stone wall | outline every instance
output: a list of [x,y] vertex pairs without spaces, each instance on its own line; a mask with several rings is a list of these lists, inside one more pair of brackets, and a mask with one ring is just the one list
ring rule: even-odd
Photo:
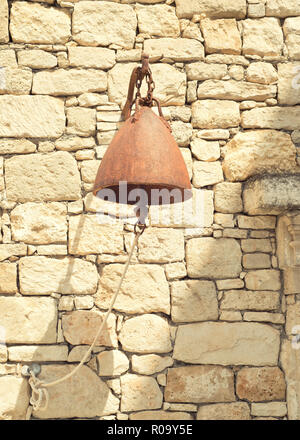
[[[300,172],[300,0],[166,0],[66,1],[62,0],[12,1],[0,0],[0,203],[1,210],[0,289],[0,419],[24,419],[29,403],[28,381],[20,375],[20,366],[36,362],[43,366],[39,378],[49,382],[72,370],[92,341],[120,277],[133,236],[132,227],[101,225],[97,220],[98,205],[91,192],[98,165],[118,127],[132,69],[140,62],[142,49],[150,55],[156,96],[160,99],[187,164],[195,192],[205,199],[203,227],[170,227],[154,220],[141,238],[119,298],[91,358],[73,378],[51,389],[48,410],[33,412],[32,418],[143,419],[257,419],[300,418],[297,355],[291,344],[293,326],[300,324],[299,256],[285,265],[285,230],[292,221],[282,221],[277,236],[281,241],[278,265],[275,229],[278,215],[291,206],[299,208],[299,193],[292,190],[286,195],[284,179]],[[270,173],[283,175],[281,189],[277,179],[265,184],[250,180]],[[288,264],[292,265],[294,288],[283,289]],[[281,198],[290,198],[282,206]]]

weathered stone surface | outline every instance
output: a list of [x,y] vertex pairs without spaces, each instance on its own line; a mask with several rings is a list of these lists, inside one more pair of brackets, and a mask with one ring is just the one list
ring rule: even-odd
[[9,361],[16,362],[29,362],[66,361],[68,357],[68,345],[36,345],[32,346],[24,345],[18,346],[13,346],[8,348]]
[[282,130],[280,129],[289,130],[297,130],[299,127],[300,110],[300,106],[290,107],[278,107],[276,106],[274,107],[256,108],[242,113],[242,124],[241,124],[243,128],[268,128]]
[[225,292],[222,298],[220,307],[221,309],[246,310],[277,310],[280,305],[280,296],[278,292],[268,291],[261,291],[239,290],[230,290]]
[[286,172],[296,168],[296,150],[289,134],[273,130],[258,130],[254,131],[239,132],[226,146],[225,151],[225,156],[223,164],[223,168],[226,178],[232,181],[244,180],[254,175],[278,172]]
[[40,96],[0,96],[0,126],[0,137],[28,137],[32,138],[37,137],[58,137],[63,133],[65,125],[65,120],[64,105],[62,101],[52,97]]
[[[185,123],[181,121],[172,121],[171,123],[172,135],[174,136],[176,143],[177,141],[178,146],[187,147],[190,143],[193,133],[193,128],[191,124],[189,123]],[[180,150],[183,151],[188,151],[186,150]]]
[[251,412],[252,416],[265,417],[273,416],[274,417],[282,417],[286,416],[287,412],[286,402],[270,402],[268,403],[252,403],[251,408]]
[[48,295],[54,292],[65,294],[90,294],[95,293],[97,287],[98,275],[96,267],[90,262],[79,259],[75,259],[68,257],[61,259],[56,259],[39,256],[21,258],[19,266],[20,274],[20,289],[23,294],[28,295]]
[[53,202],[48,204],[40,203],[27,203],[17,206],[11,213],[11,221],[12,237],[14,241],[20,241],[25,243],[36,244],[66,243],[67,239],[67,223],[66,216],[67,212],[65,204]]
[[121,405],[121,411],[134,411],[154,409],[160,408],[162,404],[163,396],[155,379],[152,377],[139,376],[134,374],[127,374],[121,377],[121,388],[122,392]]
[[239,228],[254,229],[275,229],[276,225],[276,217],[274,216],[269,215],[263,216],[253,216],[239,215],[237,219]]
[[251,419],[249,405],[243,402],[234,402],[232,403],[216,404],[199,406],[200,407],[197,413],[197,420],[247,420]]
[[38,343],[51,344],[56,343],[57,311],[55,299],[49,298],[33,298],[11,297],[0,297],[0,325],[5,328],[5,341],[10,344],[16,343],[31,344]]
[[6,184],[7,199],[20,202],[36,201],[53,201],[76,200],[80,197],[81,193],[80,177],[75,159],[68,152],[54,152],[46,155],[42,154],[32,154],[24,156],[15,156],[5,161]]
[[165,389],[165,400],[169,402],[192,402],[196,403],[203,402],[229,402],[235,400],[234,391],[234,382],[233,373],[230,369],[217,366],[187,366],[185,367],[170,368],[168,371],[167,385]]
[[284,324],[285,322],[285,317],[284,315],[280,313],[260,312],[245,312],[243,317],[244,321],[267,322],[273,323],[276,324]]
[[[160,101],[163,106],[185,105],[186,85],[186,75],[170,65],[161,63],[163,64],[151,64],[152,76],[161,79],[156,83],[155,95]],[[108,74],[108,94],[110,102],[115,102],[120,105],[124,105],[127,97],[128,85],[133,68],[137,67],[137,64],[131,63],[121,64],[121,63],[113,67]],[[145,85],[143,85],[141,89],[142,95],[146,90]]]
[[128,5],[116,4],[108,1],[104,2],[83,1],[75,4],[73,15],[73,25],[72,23],[73,38],[80,44],[84,46],[107,46],[111,44],[115,44],[122,48],[128,49],[132,49],[134,45],[136,33],[137,21],[136,15],[132,7]]
[[277,71],[276,70],[272,64],[263,62],[253,62],[255,63],[251,63],[246,72],[246,79],[251,82],[263,84],[271,84],[277,81],[278,77]]
[[232,101],[220,100],[209,99],[205,100],[199,100],[192,104],[192,124],[194,128],[225,128],[238,126],[240,122],[240,112],[238,103]]
[[[298,69],[297,71],[297,66],[299,66],[299,63],[290,63],[286,64],[278,64],[278,73],[279,77],[278,86],[278,103],[285,105],[291,105],[300,104],[300,87],[296,81],[297,75]],[[294,85],[293,81],[296,83]]]
[[269,268],[271,267],[271,263],[270,256],[264,253],[251,253],[249,254],[244,254],[243,257],[243,267],[247,269],[258,269]]
[[165,411],[159,410],[161,411],[143,411],[135,413],[131,413],[129,416],[129,420],[193,420],[192,416],[188,413],[181,411],[178,412],[174,411]]
[[44,94],[57,96],[62,95],[64,96],[69,95],[78,95],[87,92],[99,92],[107,90],[107,81],[105,72],[98,70],[88,69],[90,70],[78,69],[71,69],[67,70],[61,69],[51,71],[45,71],[39,72],[34,75],[33,82],[32,93],[40,95]]
[[20,66],[29,67],[33,69],[49,69],[57,66],[57,58],[52,54],[43,50],[37,49],[32,50],[22,50],[18,51],[18,63]]
[[9,41],[8,24],[8,5],[7,0],[2,0],[0,6],[0,41],[1,43],[5,43]]
[[281,286],[280,276],[280,272],[278,270],[268,269],[262,269],[264,270],[250,271],[248,272],[245,278],[246,287],[251,290],[280,290]]
[[191,143],[191,149],[193,154],[198,160],[207,161],[209,162],[218,160],[220,157],[220,149],[219,142],[215,141],[210,142],[203,139],[197,138],[195,138]]
[[214,282],[201,280],[188,280],[186,281],[179,281],[171,283],[171,313],[172,321],[177,322],[190,322],[212,320],[218,320],[218,304]]
[[278,175],[276,176],[263,176],[251,182],[247,182],[244,189],[243,195],[245,212],[251,215],[264,214],[272,214],[277,215],[287,210],[296,209],[300,209],[300,176],[296,175],[282,176]]
[[69,47],[68,50],[70,66],[75,67],[92,68],[109,69],[115,65],[115,51],[106,48],[94,47],[83,47],[75,46],[73,47]]
[[[92,311],[77,310],[79,311],[68,312],[63,315],[62,320],[62,327],[64,336],[67,341],[68,342],[73,345],[90,345],[93,341],[99,327],[105,315],[104,313]],[[110,314],[102,332],[97,339],[96,345],[100,346],[117,347],[116,322],[116,318],[114,314]]]
[[207,323],[191,324],[179,326],[176,337],[173,357],[178,360],[190,363],[200,363],[228,365],[242,365],[246,364],[259,366],[264,365],[276,365],[279,351],[280,335],[279,331],[265,324],[247,323],[205,322]]
[[251,252],[264,252],[268,253],[272,252],[272,247],[270,239],[257,239],[249,238],[251,239],[247,239],[241,240],[241,246],[243,251],[248,253]]
[[80,215],[70,217],[69,222],[69,253],[76,255],[83,255],[105,253],[118,254],[123,252],[124,245],[123,244],[123,236],[122,232],[123,228],[121,224],[109,225],[101,224],[95,215]]
[[193,166],[193,184],[196,188],[203,187],[216,184],[224,180],[222,168],[221,163],[218,161],[214,162],[194,161]]
[[145,6],[137,5],[136,9],[138,20],[138,25],[140,33],[145,33],[151,36],[162,37],[179,37],[180,31],[179,21],[175,13],[175,9],[173,7],[166,5],[157,5]]
[[246,399],[251,402],[259,401],[282,400],[285,398],[285,391],[286,387],[283,372],[277,367],[249,368],[245,367],[238,372],[237,377],[236,390],[237,388],[237,394],[240,399]]
[[205,14],[210,17],[221,18],[233,17],[240,18],[244,18],[246,14],[246,0],[237,0],[236,2],[220,0],[192,0],[188,1],[184,0],[176,0],[176,12],[179,18],[192,18],[196,14],[206,13]]
[[[268,85],[237,81],[231,79],[226,81],[218,80],[209,80],[205,81],[198,86],[197,95],[199,99],[215,99],[239,101],[250,100],[261,101],[265,101],[266,99],[275,97],[277,89],[275,85]],[[219,127],[223,129],[227,127]]]
[[152,375],[163,370],[168,367],[172,366],[174,361],[171,357],[164,357],[157,355],[153,354],[144,355],[140,356],[136,355],[133,355],[131,360],[132,364],[132,370],[137,373],[147,375]]
[[94,109],[84,108],[78,107],[68,108],[66,114],[68,123],[66,133],[71,134],[82,136],[89,136],[95,134],[96,126],[96,110]]
[[300,303],[296,302],[295,304],[290,304],[287,306],[286,321],[286,326],[285,330],[288,335],[297,333],[295,330],[296,326],[299,325],[300,311]]
[[264,17],[259,19],[248,19],[243,21],[243,54],[265,56],[275,56],[280,55],[283,47],[283,34],[281,29],[279,20],[275,18]]
[[0,244],[0,261],[3,261],[13,256],[23,256],[27,254],[27,247],[25,244],[21,243],[22,244]]
[[266,7],[266,15],[269,16],[273,16],[280,17],[284,18],[289,16],[300,15],[300,6],[298,0],[290,0],[287,2],[284,0],[267,0]]
[[16,57],[15,51],[12,49],[2,49],[0,52],[0,65],[3,67],[12,67],[17,68],[18,66],[17,62]]
[[109,351],[104,351],[97,355],[98,362],[99,368],[99,376],[118,376],[125,372],[129,369],[129,361],[126,355],[122,352],[118,350],[111,350]]
[[[117,412],[119,405],[119,401],[111,392],[106,384],[88,367],[83,365],[79,371],[71,378],[61,383],[49,388],[49,403],[46,411],[38,410],[33,413],[34,417],[42,419],[64,419],[77,417],[82,418],[89,418],[111,414]],[[39,378],[46,382],[51,382],[58,379],[71,372],[75,367],[70,365],[63,365],[43,365]]]
[[31,70],[20,68],[6,67],[1,70],[0,93],[1,94],[26,95],[30,93],[32,81],[32,74]]
[[215,79],[219,80],[226,76],[227,72],[227,64],[208,64],[204,62],[197,62],[191,63],[186,65],[187,78],[190,80],[202,80]]
[[[287,388],[286,393],[287,393],[288,419],[291,420],[299,420],[300,414],[300,384],[299,375],[300,369],[299,354],[299,350],[292,346],[291,340],[283,340],[282,347],[280,355],[280,360],[283,370],[285,374],[285,379],[287,384]],[[299,348],[299,342],[296,346]]]
[[232,213],[241,212],[243,209],[243,204],[241,195],[242,191],[242,187],[240,183],[221,182],[214,186],[214,198],[215,210],[219,212],[226,213]]
[[[99,166],[101,161],[99,160],[86,160],[82,162],[81,167],[81,172],[82,180],[87,183],[94,183]],[[101,211],[100,208],[99,211]]]
[[17,43],[23,43],[56,44],[63,44],[67,42],[71,34],[71,20],[70,15],[67,11],[52,7],[46,7],[39,4],[30,2],[15,1],[12,6],[10,16],[10,31],[13,41]]
[[57,150],[70,151],[75,151],[83,149],[93,148],[95,145],[95,141],[93,137],[90,137],[86,138],[75,136],[69,135],[65,135],[55,141],[55,146]]
[[300,40],[300,33],[296,34],[288,34],[286,38],[286,45],[288,50],[289,56],[292,60],[300,60],[300,52],[299,48]]
[[240,33],[237,27],[236,19],[225,19],[211,20],[207,18],[200,21],[200,25],[203,35],[205,42],[205,47],[206,53],[241,54],[241,38]]
[[139,261],[146,263],[162,263],[180,261],[184,259],[184,237],[183,230],[157,228],[151,228],[146,230],[139,240]]
[[26,139],[0,139],[0,154],[19,154],[32,153],[36,151],[36,145],[32,142]]
[[25,420],[27,408],[28,408],[30,395],[28,382],[25,378],[17,377],[10,375],[0,377],[0,394],[2,397],[0,400],[0,420]]
[[211,237],[203,237],[189,240],[187,244],[186,255],[188,276],[192,278],[197,278],[201,277],[214,279],[235,278],[241,273],[241,250],[237,241],[233,239],[215,239]]
[[167,321],[162,317],[152,314],[146,314],[141,316],[131,318],[125,321],[120,332],[119,337],[123,350],[138,353],[165,353],[170,352],[172,348],[171,343],[169,326]]
[[188,38],[176,38],[176,45],[173,38],[161,38],[159,39],[151,39],[145,40],[144,47],[144,51],[149,55],[151,59],[159,60],[161,58],[166,58],[171,59],[177,62],[182,62],[202,60],[204,59],[204,49],[202,43],[196,40],[192,40]]
[[17,284],[17,268],[15,263],[0,263],[0,293],[10,294],[14,294],[18,291]]

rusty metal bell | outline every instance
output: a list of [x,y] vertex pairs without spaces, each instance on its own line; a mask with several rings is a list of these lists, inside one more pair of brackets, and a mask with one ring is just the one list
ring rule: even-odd
[[[139,91],[143,77],[148,75],[152,78],[146,57],[146,67],[135,69],[132,75],[128,95],[128,99],[123,111],[126,120],[113,139],[102,160],[95,181],[93,193],[101,197],[101,190],[106,189],[114,191],[116,203],[134,203],[129,196],[130,192],[135,189],[142,190],[147,193],[148,199],[147,205],[156,204],[174,203],[186,200],[191,197],[191,185],[187,169],[181,152],[171,132],[170,126],[163,117],[159,103],[152,95],[154,86],[148,90],[147,98],[140,98]],[[153,190],[159,191],[166,190],[175,196],[164,198],[152,198]],[[135,101],[135,114],[130,117],[130,110],[132,106],[133,84],[137,84],[138,92]],[[160,116],[156,115],[151,109],[154,100],[157,104]],[[125,202],[124,199],[124,187],[125,189]],[[148,81],[148,85],[154,81]],[[142,61],[145,62],[145,55]]]

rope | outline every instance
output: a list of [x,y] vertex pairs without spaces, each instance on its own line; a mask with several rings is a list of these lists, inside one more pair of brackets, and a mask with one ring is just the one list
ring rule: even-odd
[[[103,329],[112,310],[122,285],[132,258],[133,253],[138,241],[139,236],[144,232],[145,225],[136,225],[142,228],[138,232],[135,227],[135,237],[130,252],[117,288],[102,322],[92,343],[80,362],[72,371],[61,378],[58,379],[49,383],[45,383],[37,378],[34,373],[30,371],[31,376],[28,382],[31,388],[32,392],[30,400],[30,405],[27,411],[26,420],[30,419],[33,410],[38,410],[43,411],[47,409],[49,400],[49,395],[48,388],[52,387],[69,379],[79,370],[88,358],[92,351]],[[41,405],[44,400],[44,406]]]

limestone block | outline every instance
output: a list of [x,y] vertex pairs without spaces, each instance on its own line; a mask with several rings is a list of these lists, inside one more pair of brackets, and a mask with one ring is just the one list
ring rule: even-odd
[[13,240],[31,244],[49,244],[59,242],[66,243],[67,239],[67,233],[66,206],[60,203],[54,202],[46,204],[42,203],[31,203],[30,202],[18,206],[11,211],[11,222],[12,236]]
[[194,161],[193,166],[193,184],[196,188],[203,187],[216,184],[224,180],[222,168],[221,163],[218,161],[214,162]]
[[[105,313],[93,311],[77,310],[79,311],[66,312],[62,317],[62,329],[66,341],[73,345],[90,345],[93,341],[105,315]],[[116,322],[116,317],[114,314],[110,314],[102,332],[97,339],[96,346],[117,347]]]
[[[66,419],[78,417],[79,418],[91,418],[115,413],[118,411],[119,401],[112,393],[106,384],[88,367],[83,365],[79,371],[71,378],[50,388],[49,389],[49,403],[46,411],[38,410],[33,412],[34,418],[45,419]],[[71,372],[76,367],[69,365],[51,364],[53,365],[43,365],[39,378],[46,382],[51,382],[58,379]]]
[[13,42],[18,43],[58,44],[62,44],[66,43],[71,35],[71,18],[68,11],[52,7],[46,7],[37,3],[17,1],[12,6],[10,16],[10,31]]
[[187,38],[177,38],[175,41],[174,38],[161,38],[157,39],[151,39],[145,40],[144,45],[144,51],[150,56],[150,60],[158,60],[161,58],[166,58],[174,60],[176,62],[185,62],[203,60],[204,58],[204,49],[202,43],[198,41]]
[[147,6],[137,5],[136,9],[138,20],[138,26],[140,33],[144,33],[151,36],[160,37],[171,37],[175,38],[180,36],[180,30],[179,21],[175,13],[175,9],[173,7],[166,5],[155,5]]
[[18,68],[10,67],[2,67],[1,70],[0,93],[1,94],[26,95],[30,93],[32,81],[32,74],[31,70],[27,69]]
[[43,50],[37,49],[32,50],[21,50],[17,52],[19,66],[29,67],[33,69],[49,69],[57,66],[57,60],[56,56],[50,53]]
[[288,336],[289,335],[297,333],[297,331],[295,331],[296,326],[300,325],[300,307],[299,305],[300,303],[296,302],[295,304],[290,304],[287,306],[286,321],[286,326],[285,330]]
[[215,210],[219,212],[226,213],[235,213],[243,211],[243,204],[241,194],[242,196],[242,187],[241,183],[222,182],[215,185],[214,190],[214,198]]
[[68,257],[61,259],[57,259],[40,256],[31,256],[22,258],[19,263],[20,279],[20,289],[23,294],[28,295],[49,295],[54,292],[64,294],[90,294],[95,293],[97,287],[98,275],[96,267],[92,263],[80,259],[76,259]]
[[277,310],[280,304],[279,293],[272,291],[261,291],[239,290],[229,290],[224,293],[222,298],[220,307],[221,309],[246,310]]
[[239,215],[237,219],[239,228],[254,229],[275,229],[276,223],[276,217],[274,216],[269,215],[261,216],[253,216]]
[[184,238],[182,230],[157,228],[148,228],[139,239],[139,261],[146,263],[166,263],[184,260]]
[[88,47],[72,46],[68,48],[68,51],[70,66],[74,67],[91,68],[108,69],[113,67],[116,63],[114,51],[106,48],[94,47]]
[[55,147],[57,150],[70,151],[76,151],[78,150],[91,148],[95,147],[95,139],[92,137],[87,137],[85,138],[77,136],[71,135],[63,135],[63,136],[55,141]]
[[132,371],[133,371],[139,374],[148,375],[152,375],[161,371],[173,365],[173,359],[167,356],[163,357],[155,354],[149,354],[147,355],[133,355],[131,360],[132,364]]
[[172,121],[171,124],[172,134],[176,141],[178,145],[183,147],[189,145],[193,134],[193,128],[191,124],[189,123],[185,123],[181,121]]
[[182,411],[178,412],[172,411],[173,412],[168,411],[164,411],[160,410],[161,411],[143,411],[135,413],[131,413],[129,416],[129,420],[193,420],[192,416],[188,413]]
[[27,254],[27,247],[25,244],[21,243],[22,244],[0,244],[0,261],[6,260],[7,259],[11,257],[19,256],[23,256]]
[[[143,313],[160,312],[170,314],[170,297],[168,285],[163,268],[157,265],[141,264],[142,265],[130,266],[113,309],[127,313]],[[96,305],[101,308],[107,309],[114,293],[116,289],[124,268],[122,264],[112,264],[104,267],[101,275],[97,293],[95,299]]]
[[237,394],[240,399],[246,399],[251,402],[260,401],[283,400],[285,397],[285,392],[286,386],[283,372],[277,367],[250,368],[246,367],[240,370],[237,374],[237,382],[236,384]]
[[201,29],[205,42],[205,49],[207,54],[212,53],[237,54],[241,54],[241,38],[240,33],[238,29],[236,19],[222,19],[212,20],[207,18],[200,21],[200,25]]
[[287,385],[286,396],[288,411],[288,420],[299,420],[300,414],[300,404],[299,406],[300,398],[299,375],[300,371],[299,366],[299,350],[292,346],[291,340],[283,340],[282,347],[280,355],[280,360],[283,370],[285,374],[285,378]]
[[277,81],[278,79],[278,75],[276,70],[272,64],[263,62],[253,62],[255,63],[251,63],[246,72],[246,80],[254,83],[267,84],[271,84]]
[[80,178],[76,162],[69,152],[54,152],[46,155],[42,154],[19,155],[6,160],[5,164],[6,182],[7,197],[9,200],[21,202],[37,201],[38,202],[72,200],[76,200],[81,196]]
[[284,17],[300,15],[300,6],[298,0],[290,0],[287,2],[284,0],[267,0],[266,9],[266,15],[269,16],[274,16],[284,18]]
[[101,92],[107,90],[107,82],[106,73],[102,71],[94,69],[78,69],[74,68],[69,70],[61,69],[50,71],[44,71],[36,73],[33,78],[32,94],[41,95],[52,95],[57,96],[61,95],[65,96],[70,95],[79,95],[85,92]]
[[233,17],[238,18],[244,18],[246,14],[246,0],[238,0],[234,2],[227,0],[188,0],[190,1],[182,0],[176,0],[176,12],[179,18],[192,18],[194,14],[198,14],[205,13],[208,17],[223,18],[229,18]]
[[218,320],[218,304],[215,286],[212,281],[198,280],[185,280],[183,281],[176,281],[171,284],[171,316],[173,322],[189,322],[213,320]]
[[273,106],[275,107],[256,108],[242,113],[242,124],[241,124],[243,128],[268,128],[272,129],[285,130],[297,130],[299,127],[300,110],[300,106],[290,107],[283,107]]
[[211,237],[203,237],[199,238],[194,238],[188,241],[186,249],[186,255],[188,276],[192,278],[200,278],[198,277],[217,279],[234,278],[238,277],[241,271],[241,251],[239,243],[233,239],[215,239]]
[[29,387],[27,379],[21,377],[17,377],[10,375],[0,377],[0,395],[3,397],[0,401],[0,420],[25,420],[27,409],[29,404],[29,400],[30,396]]
[[243,267],[247,269],[258,269],[269,268],[271,267],[271,263],[270,256],[266,254],[262,253],[252,253],[248,254],[244,254],[243,257]]
[[19,345],[17,346],[12,346],[8,348],[9,361],[16,362],[41,362],[66,361],[68,357],[68,345],[36,345],[32,346],[26,345]]
[[23,137],[36,138],[58,137],[62,135],[65,125],[65,120],[64,105],[62,101],[53,97],[43,96],[0,96],[0,137]]
[[3,67],[12,67],[17,68],[18,66],[17,62],[16,57],[15,51],[12,49],[2,49],[0,52],[0,65]]
[[99,368],[99,376],[118,376],[125,372],[129,369],[129,361],[126,355],[122,352],[118,350],[107,350],[98,354],[97,357]]
[[287,407],[285,402],[269,402],[267,403],[252,403],[251,408],[251,413],[253,416],[264,417],[268,416],[267,417],[271,416],[276,417],[282,417],[286,416],[287,412]]
[[246,287],[251,290],[280,290],[281,286],[280,276],[280,272],[278,270],[268,269],[262,269],[264,270],[249,271],[245,278]]
[[267,173],[280,173],[289,171],[296,168],[296,150],[289,134],[273,130],[258,130],[254,131],[247,131],[238,133],[225,147],[225,155],[223,164],[223,168],[226,178],[232,181],[244,180],[252,176]]
[[96,110],[87,108],[76,107],[72,107],[67,109],[67,122],[68,120],[67,129],[67,133],[70,134],[82,136],[89,136],[94,134],[96,129]]
[[17,268],[15,263],[0,263],[0,293],[9,294],[13,294],[17,292],[18,291],[17,282]]
[[123,350],[126,351],[145,354],[150,353],[165,353],[170,352],[172,348],[171,343],[169,326],[167,321],[163,318],[157,315],[151,314],[140,315],[126,320],[122,327],[119,337]]
[[8,24],[8,5],[7,0],[2,0],[0,4],[0,41],[1,43],[5,43],[9,41]]
[[210,162],[218,160],[220,157],[220,149],[219,142],[215,141],[216,142],[213,141],[209,142],[199,138],[195,138],[191,143],[191,149],[194,156],[199,160],[206,161]]
[[209,99],[205,99],[203,100],[198,100],[192,104],[192,124],[194,128],[205,128],[209,129],[216,128],[225,128],[238,126],[240,122],[240,112],[238,103],[232,101]]
[[277,365],[280,340],[280,332],[269,325],[254,323],[249,323],[205,322],[205,323],[181,325],[177,330],[173,357],[178,360],[189,363],[232,365],[252,365],[256,366],[273,365]]
[[186,65],[186,69],[187,75],[188,80],[202,80],[200,81],[211,79],[215,79],[219,80],[226,76],[227,72],[227,64],[209,64],[200,61],[200,62],[191,63]]
[[241,246],[243,251],[248,253],[251,252],[264,252],[268,253],[272,252],[272,247],[270,239],[255,239],[251,238],[249,239],[245,239],[241,240]]
[[299,77],[299,70],[298,70],[299,63],[289,63],[287,64],[278,64],[278,73],[279,77],[278,86],[278,103],[285,105],[291,105],[300,104],[300,86],[296,80],[298,71],[298,79]]
[[134,411],[155,409],[160,408],[162,404],[163,396],[157,383],[155,379],[152,377],[139,376],[134,374],[127,374],[121,377],[121,388],[122,392],[121,403],[121,411]]
[[[197,95],[199,99],[215,99],[239,101],[249,100],[264,101],[269,98],[274,98],[276,95],[277,89],[275,85],[267,85],[233,80],[231,79],[226,81],[218,80],[209,80],[205,81],[198,86]],[[225,126],[220,128],[226,128]]]
[[243,54],[250,55],[258,55],[262,57],[267,56],[276,56],[280,55],[283,48],[283,35],[279,20],[277,18],[269,17],[263,17],[265,18],[253,19],[247,19],[243,21]]
[[204,405],[200,406],[197,415],[197,420],[251,420],[249,405],[245,402],[234,402],[232,403],[223,403],[208,405]]
[[112,44],[116,45],[120,48],[128,49],[132,49],[134,45],[136,34],[137,20],[135,12],[132,7],[128,5],[118,4],[106,1],[106,2],[83,1],[75,4],[74,8],[72,30],[74,40],[84,46],[108,46]]
[[170,402],[191,402],[195,403],[210,402],[230,402],[235,400],[234,389],[234,379],[232,370],[219,366],[208,366],[202,365],[200,366],[188,366],[172,368],[168,369],[167,381],[167,385],[165,389],[165,401]]
[[57,313],[57,309],[55,300],[51,298],[34,298],[30,297],[26,298],[18,297],[0,297],[0,325],[5,328],[5,341],[10,344],[36,344],[51,344],[56,343]]
[[4,138],[0,139],[0,154],[19,154],[32,153],[36,151],[36,145],[32,142],[26,139],[2,139]]
[[285,317],[284,315],[279,313],[259,312],[245,312],[243,317],[245,322],[246,321],[264,322],[268,322],[276,324],[284,324],[285,322]]

